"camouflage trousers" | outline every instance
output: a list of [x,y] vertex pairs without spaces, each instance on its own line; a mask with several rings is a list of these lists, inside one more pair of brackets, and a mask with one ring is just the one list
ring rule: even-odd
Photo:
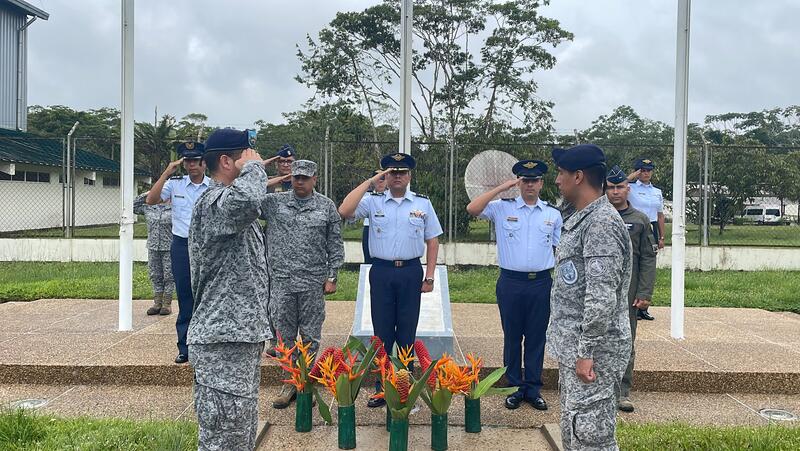
[[194,384],[194,401],[197,411],[199,431],[198,451],[220,451],[235,450],[252,451],[255,446],[258,424],[258,398],[236,396],[204,385]]
[[619,450],[615,436],[617,405],[617,396],[622,375],[627,361],[621,362],[595,361],[594,371],[597,379],[591,383],[583,383],[576,375],[574,366],[559,364],[559,381],[561,416],[560,423],[563,448],[567,450]]
[[171,299],[175,289],[175,285],[171,267],[170,250],[162,251],[148,250],[148,272],[154,293],[163,293]]
[[272,278],[270,286],[269,314],[276,336],[280,335],[284,342],[293,342],[299,334],[304,343],[312,342],[309,352],[317,353],[321,337],[323,323],[325,319],[325,305],[322,285],[312,290],[296,292],[291,285]]
[[[633,382],[633,376],[635,356],[635,341],[638,321],[637,316],[639,309],[635,307],[629,307],[629,317],[631,333],[631,352],[628,364],[621,381],[620,390],[620,397],[629,397]],[[629,300],[629,304],[633,304],[633,300]]]
[[264,347],[263,343],[218,343],[214,344],[190,344],[189,358],[195,372],[194,395],[194,405],[197,415],[199,430],[198,449],[202,451],[233,450],[253,451],[255,445],[258,423],[258,396],[261,356]]

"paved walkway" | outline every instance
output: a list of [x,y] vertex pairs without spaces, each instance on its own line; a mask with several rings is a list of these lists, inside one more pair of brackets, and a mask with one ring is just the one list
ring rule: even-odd
[[[117,305],[115,301],[87,300],[42,300],[34,302],[0,304],[0,383],[17,383],[95,385],[101,383],[136,385],[191,385],[190,367],[174,365],[172,361],[176,353],[174,329],[175,314],[165,317],[143,315],[150,301],[134,301],[134,329],[129,332],[117,332]],[[652,308],[657,320],[652,322],[640,321],[637,343],[636,390],[721,393],[736,392],[800,394],[800,315],[751,309],[693,308],[686,309],[686,340],[673,340],[669,334],[669,309]],[[456,357],[472,352],[484,358],[488,370],[502,365],[502,334],[497,307],[491,304],[452,304],[453,324],[457,342]],[[344,344],[350,331],[355,303],[351,302],[329,302],[321,347]],[[556,389],[556,363],[548,358],[545,362],[545,388]],[[281,375],[278,367],[265,359],[263,375],[265,384],[275,383]]]

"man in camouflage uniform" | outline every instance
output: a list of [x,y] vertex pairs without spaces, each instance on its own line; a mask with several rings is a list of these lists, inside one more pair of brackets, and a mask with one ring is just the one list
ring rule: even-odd
[[146,311],[146,315],[169,315],[171,311],[172,296],[175,289],[175,284],[172,272],[170,250],[172,239],[172,223],[171,204],[167,202],[151,205],[146,204],[147,192],[138,196],[134,201],[134,213],[138,215],[145,215],[147,228],[148,272],[154,292],[154,304]]
[[628,230],[632,246],[632,274],[628,294],[629,318],[632,340],[631,357],[621,382],[618,408],[623,412],[634,412],[634,405],[629,399],[634,366],[635,350],[634,343],[636,336],[638,310],[649,307],[651,301],[656,275],[656,254],[658,246],[651,229],[651,224],[646,214],[632,207],[628,201],[630,191],[625,173],[617,165],[607,174],[606,191],[609,201],[620,214]]
[[189,247],[195,308],[188,332],[189,358],[194,370],[194,403],[198,418],[200,450],[254,450],[258,419],[257,412],[261,357],[265,340],[271,338],[267,323],[268,279],[264,238],[258,222],[266,192],[267,177],[262,159],[254,149],[255,130],[217,129],[208,137],[204,158],[214,181],[198,200],[193,211],[189,235]]
[[553,149],[553,158],[558,168],[556,183],[565,199],[577,209],[565,223],[556,255],[557,272],[551,297],[551,319],[547,340],[548,350],[559,361],[559,380],[561,411],[561,431],[564,450],[618,450],[615,437],[617,397],[621,378],[630,356],[631,338],[628,316],[627,297],[631,274],[631,248],[630,239],[622,219],[603,193],[605,182],[605,155],[599,147],[589,144],[565,149]]
[[[317,164],[308,160],[296,160],[291,165],[292,189],[285,192],[268,194],[263,202],[262,217],[265,221],[270,279],[269,313],[276,335],[291,343],[299,334],[304,343],[311,342],[310,352],[316,353],[319,348],[325,312],[324,294],[334,293],[336,289],[338,269],[342,266],[344,259],[344,249],[340,231],[341,219],[334,204],[330,199],[315,191]],[[286,408],[296,396],[295,386],[286,384],[273,400],[273,407]]]

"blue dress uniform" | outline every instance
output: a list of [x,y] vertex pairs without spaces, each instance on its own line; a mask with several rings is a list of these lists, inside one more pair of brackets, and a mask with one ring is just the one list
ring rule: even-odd
[[[632,207],[646,214],[652,226],[653,234],[657,244],[659,240],[658,213],[663,213],[663,195],[661,190],[650,183],[645,184],[638,180],[630,185],[630,194],[628,200]],[[652,171],[655,166],[653,161],[649,159],[639,159],[635,162],[634,169],[644,169]]]
[[[372,265],[369,276],[371,305],[371,317],[375,334],[383,341],[386,351],[390,353],[395,343],[402,348],[414,344],[419,317],[423,272],[420,260],[426,250],[425,241],[440,236],[443,231],[432,205],[427,197],[408,190],[402,198],[394,199],[388,189],[382,193],[372,193],[361,199],[355,213],[355,219],[369,218],[369,252],[372,258]],[[393,154],[382,157],[381,164],[382,169],[412,170],[415,166],[415,160],[408,154]]]
[[[541,381],[546,333],[550,312],[551,271],[555,264],[554,249],[560,238],[562,219],[560,211],[540,198],[535,205],[527,205],[521,197],[491,201],[479,217],[493,221],[496,226],[498,257],[500,275],[496,285],[496,294],[504,336],[503,361],[507,368],[506,376],[510,385],[519,387],[518,394],[514,396],[530,400],[540,398]],[[512,171],[517,177],[529,179],[540,179],[547,170],[546,163],[534,160],[523,160],[514,165]],[[524,340],[524,377],[522,372]],[[508,408],[515,408],[519,403],[512,403]]]
[[[210,185],[210,178],[205,175],[201,183],[195,185],[188,175],[173,177],[167,181],[162,190],[161,195],[162,202],[170,198],[172,206],[172,232],[173,236],[170,251],[172,271],[175,283],[179,307],[179,312],[176,320],[177,344],[179,356],[188,356],[186,337],[194,306],[191,284],[191,277],[188,246],[189,227],[193,208],[198,198]],[[203,143],[186,142],[178,144],[177,152],[183,159],[201,159],[205,151]]]
[[[364,264],[372,264],[372,259],[369,250],[369,218],[367,217],[363,219],[362,238],[362,251],[364,258]],[[365,198],[373,194],[373,192],[371,191],[365,194]],[[379,174],[380,170],[373,171],[373,176]]]

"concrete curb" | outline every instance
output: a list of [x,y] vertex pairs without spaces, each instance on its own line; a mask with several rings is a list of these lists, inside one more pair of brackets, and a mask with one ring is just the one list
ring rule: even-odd
[[[52,365],[0,364],[0,383],[11,384],[60,385],[66,384],[79,385],[105,384],[110,385],[192,385],[193,373],[190,366],[166,363],[162,365]],[[635,371],[635,380],[648,382],[635,387],[637,391],[658,392],[710,393],[757,393],[793,395],[800,394],[800,373],[677,371]],[[279,385],[284,377],[279,366],[270,363],[262,365],[261,386]],[[557,369],[545,368],[543,372],[544,389],[557,390]],[[484,376],[495,369],[487,366],[482,372]],[[365,383],[370,383],[371,376]]]
[[254,449],[259,449],[260,445],[264,440],[271,426],[269,422],[263,421],[258,421],[258,428],[256,440]]
[[545,424],[541,427],[541,431],[550,446],[552,450],[557,451],[563,451],[562,441],[560,428],[561,427],[557,424],[548,423],[550,424]]

